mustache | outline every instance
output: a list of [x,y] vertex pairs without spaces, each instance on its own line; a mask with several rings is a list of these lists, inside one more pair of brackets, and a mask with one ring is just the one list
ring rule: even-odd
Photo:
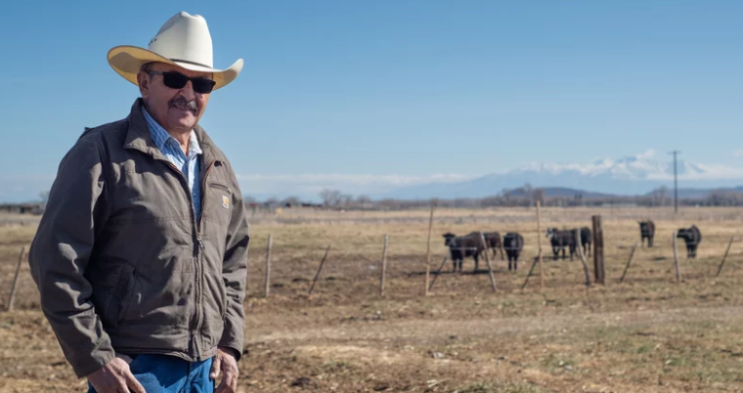
[[194,100],[188,100],[181,95],[179,95],[168,102],[169,108],[175,108],[183,110],[189,110],[195,114],[199,113],[199,107],[198,103]]

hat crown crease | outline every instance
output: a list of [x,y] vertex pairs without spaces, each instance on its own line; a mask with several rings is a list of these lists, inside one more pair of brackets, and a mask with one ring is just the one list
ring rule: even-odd
[[213,53],[211,37],[205,20],[198,15],[192,16],[184,12],[180,12],[165,23],[156,36],[150,43],[149,50],[174,61],[180,60],[208,67],[213,69]]

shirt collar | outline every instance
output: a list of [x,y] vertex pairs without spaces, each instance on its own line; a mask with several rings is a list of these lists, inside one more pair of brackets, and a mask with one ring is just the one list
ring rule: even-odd
[[[148,125],[153,141],[161,152],[164,151],[166,143],[175,143],[176,147],[180,144],[153,118],[150,116],[143,104],[142,108],[142,112]],[[198,141],[196,133],[192,130],[189,137],[189,152],[188,156],[199,155],[203,153]]]
[[190,134],[189,141],[189,157],[202,154],[202,150],[199,144],[197,134],[192,130]]

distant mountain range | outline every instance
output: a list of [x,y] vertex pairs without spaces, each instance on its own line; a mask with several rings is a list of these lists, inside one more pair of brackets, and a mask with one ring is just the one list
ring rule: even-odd
[[[551,198],[556,197],[569,198],[573,198],[577,196],[581,196],[585,199],[600,198],[606,197],[619,196],[619,194],[610,194],[593,192],[577,189],[558,187],[547,187],[542,189],[545,197]],[[730,188],[712,188],[708,189],[684,188],[678,190],[679,198],[699,199],[708,196],[710,193],[718,191],[743,192],[743,186]],[[522,197],[526,196],[526,191],[522,188],[518,188],[502,194],[512,197]],[[669,188],[666,193],[666,197],[673,198],[673,189]],[[642,195],[649,195],[649,193]]]
[[[641,154],[618,159],[604,158],[590,163],[531,163],[509,170],[492,170],[484,176],[473,176],[469,174],[440,174],[409,176],[394,174],[238,174],[241,188],[247,195],[262,200],[295,196],[305,201],[320,202],[320,190],[327,189],[338,190],[344,194],[367,195],[374,199],[394,198],[411,200],[437,198],[447,199],[464,198],[479,198],[498,195],[507,190],[513,192],[528,183],[531,187],[544,189],[548,197],[560,196],[569,198],[578,194],[586,198],[614,195],[623,196],[644,195],[662,186],[669,187],[668,197],[672,196],[673,180],[673,163],[666,154],[659,161],[652,150]],[[695,198],[704,196],[713,190],[724,189],[743,192],[743,167],[702,164],[679,160],[678,166],[680,194],[681,198]],[[22,176],[0,176],[0,202],[22,202],[39,200],[39,193],[48,190],[53,180],[54,175]]]
[[[420,185],[399,188],[381,196],[401,199],[456,198],[479,198],[501,194],[505,191],[519,188],[528,183],[533,187],[546,189],[546,196],[570,196],[579,193],[587,197],[605,195],[644,195],[662,186],[673,188],[674,162],[663,162],[655,160],[653,150],[642,154],[615,160],[607,158],[587,164],[531,163],[516,169],[497,172],[470,180],[458,182],[436,182]],[[704,195],[713,190],[721,188],[743,190],[739,185],[743,183],[743,169],[717,165],[697,164],[682,160],[678,160],[678,169],[680,197],[690,197]]]
[[[544,192],[544,196],[550,198],[556,197],[567,198],[573,198],[577,196],[581,196],[585,199],[608,197],[612,196],[611,194],[597,193],[583,190],[560,187],[548,187],[540,189]],[[503,195],[506,195],[510,197],[527,197],[527,191],[523,188],[517,188],[503,193]]]

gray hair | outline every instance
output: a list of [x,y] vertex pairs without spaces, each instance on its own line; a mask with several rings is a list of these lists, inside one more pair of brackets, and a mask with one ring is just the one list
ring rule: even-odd
[[140,71],[145,73],[147,74],[151,71],[152,65],[155,63],[153,62],[149,62],[144,64],[140,67]]

